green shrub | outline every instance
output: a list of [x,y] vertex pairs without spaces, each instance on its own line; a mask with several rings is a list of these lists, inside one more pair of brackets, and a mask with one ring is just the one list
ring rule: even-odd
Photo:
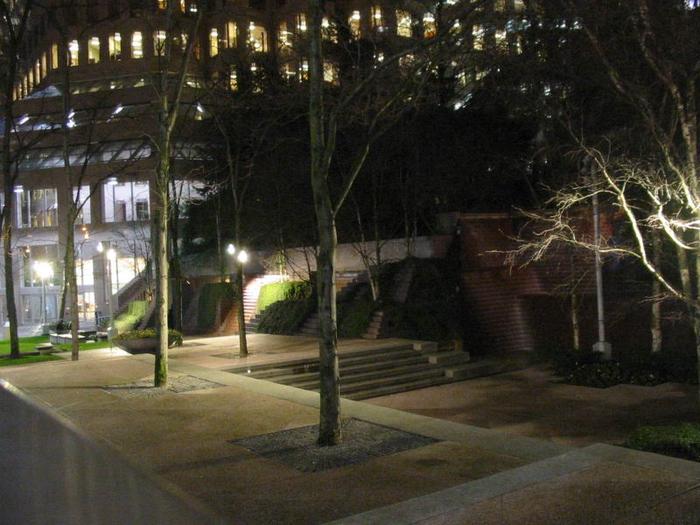
[[312,296],[308,298],[300,300],[294,300],[290,299],[275,302],[262,311],[261,315],[260,322],[257,328],[257,333],[264,333],[286,335],[292,335],[297,333],[302,324],[314,310],[315,306],[315,301]]
[[216,319],[217,309],[220,303],[223,311],[228,311],[233,305],[235,294],[233,287],[230,283],[208,283],[204,285],[198,301],[197,324],[198,328],[202,330],[212,329]]
[[312,294],[312,287],[309,282],[297,281],[284,281],[286,282],[271,283],[263,286],[260,290],[259,296],[257,301],[256,312],[260,312],[276,302],[287,300],[304,300],[309,298]]
[[[143,330],[131,330],[118,335],[113,338],[114,341],[119,341],[137,339],[145,339],[158,337],[155,328],[148,328]],[[168,332],[169,346],[181,346],[183,343],[183,337],[181,333],[173,329],[169,329]]]
[[352,338],[361,337],[367,330],[376,306],[368,294],[358,295],[355,300],[344,303],[338,304],[338,333],[340,337]]
[[671,426],[641,427],[632,433],[623,445],[637,450],[652,452],[696,461],[700,461],[700,424],[694,423],[684,423],[679,425]]
[[142,321],[146,314],[148,307],[148,301],[132,301],[128,306],[127,311],[116,317],[113,324],[116,332],[119,333],[132,330]]
[[601,360],[600,354],[589,352],[547,352],[548,359],[552,365],[554,373],[562,377],[564,382],[577,385],[604,388],[620,384],[633,384],[651,386],[667,382],[693,383],[697,382],[696,368],[697,360],[692,352],[664,351],[654,355],[649,352],[628,353],[616,356],[616,360],[605,362]]

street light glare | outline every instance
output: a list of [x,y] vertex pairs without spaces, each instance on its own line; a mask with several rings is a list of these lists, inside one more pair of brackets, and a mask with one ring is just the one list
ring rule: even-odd
[[107,251],[107,257],[110,261],[114,261],[116,259],[117,255],[115,250],[111,248]]
[[52,277],[54,272],[52,267],[50,263],[45,261],[36,261],[34,264],[34,269],[39,278],[43,281],[48,279]]
[[248,260],[248,255],[246,251],[245,250],[241,250],[238,254],[238,260],[241,264],[245,264]]
[[226,252],[230,255],[234,255],[236,251],[235,247],[233,244],[229,243],[226,248]]
[[98,253],[102,253],[104,251],[104,247],[102,242],[98,242],[96,248]]

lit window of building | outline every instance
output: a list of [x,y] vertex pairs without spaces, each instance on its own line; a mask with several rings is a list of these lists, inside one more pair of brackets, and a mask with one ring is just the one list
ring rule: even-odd
[[287,28],[287,24],[284,20],[278,24],[278,35],[277,40],[279,49],[287,48],[291,46],[290,36]]
[[204,199],[204,190],[191,181],[187,180],[174,180],[172,185],[169,186],[169,190],[171,201],[175,203],[178,207],[179,211],[181,217],[187,217],[190,204]]
[[235,66],[231,66],[229,70],[229,88],[233,91],[237,91],[238,89],[238,80],[237,71]]
[[100,41],[98,37],[91,37],[88,41],[88,63],[93,64],[97,64],[100,60]]
[[59,49],[58,44],[52,44],[51,49],[51,68],[56,70],[59,66]]
[[349,18],[348,23],[349,28],[351,33],[353,37],[358,38],[360,35],[360,24],[361,18],[359,10],[354,10]]
[[286,80],[289,81],[296,79],[297,72],[295,68],[294,68],[292,64],[286,63],[283,67],[283,75]]
[[403,10],[396,10],[397,30],[397,35],[410,38],[412,35],[412,18],[411,14],[407,11]]
[[432,38],[436,36],[437,32],[436,24],[434,15],[431,13],[426,13],[423,17],[423,32],[424,38]]
[[309,77],[309,65],[308,60],[305,59],[301,61],[301,62],[299,70],[299,78],[303,81],[307,81]]
[[86,185],[73,188],[73,201],[80,208],[78,216],[76,219],[76,225],[91,224],[90,195],[90,187]]
[[196,14],[198,11],[198,6],[196,1],[191,1],[189,5],[189,12],[193,14]]
[[35,63],[34,68],[34,72],[35,84],[36,84],[40,83],[42,79],[41,72],[41,67],[40,62],[38,59]]
[[163,10],[167,9],[168,5],[168,4],[167,0],[158,0],[158,8],[162,10]]
[[185,13],[186,11],[186,0],[180,0],[180,8],[181,12]]
[[507,35],[506,30],[504,29],[497,29],[494,34],[496,42],[499,45],[503,45],[506,43]]
[[495,0],[494,5],[494,11],[497,12],[504,12],[506,9],[506,0]]
[[485,31],[482,25],[476,25],[472,27],[473,48],[476,50],[484,50],[484,43]]
[[17,224],[19,228],[32,228],[53,227],[57,225],[57,191],[55,188],[37,189],[20,189],[20,191],[16,191],[17,217]]
[[337,32],[330,22],[327,17],[322,17],[322,36],[323,38],[332,42],[337,43],[338,39],[337,36]]
[[148,181],[119,182],[113,181],[107,181],[103,186],[103,220],[107,223],[137,221],[145,221],[149,219],[150,211],[150,191]]
[[109,54],[110,60],[121,60],[122,56],[122,41],[121,34],[117,32],[109,36],[108,42],[109,50]]
[[324,81],[334,85],[337,85],[339,81],[338,68],[336,64],[329,62],[323,62],[323,79]]
[[525,9],[524,0],[514,0],[514,10],[517,11],[522,11]]
[[219,54],[219,34],[217,28],[212,28],[209,33],[209,49],[211,58]]
[[73,40],[69,42],[68,48],[69,50],[68,56],[69,60],[69,66],[79,66],[79,44],[77,40]]
[[381,31],[383,29],[384,25],[383,15],[381,7],[377,5],[371,6],[371,17],[370,22],[373,28]]
[[226,44],[228,48],[233,48],[237,46],[237,37],[238,33],[236,21],[229,21],[226,26]]
[[43,81],[48,72],[48,62],[47,53],[43,53],[41,59],[41,72],[42,74],[41,77]]
[[154,32],[154,51],[157,56],[163,56],[165,53],[165,48],[166,44],[167,34],[165,30],[158,30]]
[[255,23],[251,21],[248,28],[248,43],[253,52],[263,52],[267,51],[266,36],[266,32],[264,27],[260,25],[256,25]]
[[136,31],[132,33],[131,44],[131,57],[135,59],[139,59],[143,58],[143,39],[141,31]]
[[297,31],[302,32],[306,32],[307,30],[307,25],[306,14],[304,13],[298,13],[296,16],[296,27]]

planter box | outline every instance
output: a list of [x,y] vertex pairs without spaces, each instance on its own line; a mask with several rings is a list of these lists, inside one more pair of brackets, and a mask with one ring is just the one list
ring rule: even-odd
[[[129,339],[115,340],[113,341],[114,345],[132,354],[150,353],[155,354],[158,347],[158,340],[155,336],[151,338]],[[168,347],[173,347],[175,343],[170,343]]]
[[154,337],[152,338],[130,339],[114,340],[114,345],[132,354],[151,353],[155,354],[158,347],[158,339]]

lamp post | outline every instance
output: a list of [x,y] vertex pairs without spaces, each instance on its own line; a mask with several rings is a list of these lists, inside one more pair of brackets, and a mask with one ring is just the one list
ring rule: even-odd
[[42,330],[47,321],[47,312],[46,289],[46,280],[52,278],[54,273],[51,264],[46,261],[36,261],[34,264],[34,270],[41,281],[42,285],[41,307],[42,311],[41,321],[42,325]]
[[248,260],[248,254],[244,249],[237,252],[233,244],[228,244],[226,250],[228,255],[232,257],[237,253],[236,259],[237,265],[237,271],[235,276],[237,304],[237,317],[239,329],[239,357],[248,357],[246,330],[245,325],[245,316],[243,295],[244,289],[244,265]]
[[116,252],[113,248],[109,248],[106,253],[107,265],[108,278],[109,284],[109,292],[107,297],[108,303],[110,322],[108,333],[108,338],[110,345],[110,350],[112,347],[112,341],[114,325],[114,321],[113,316],[114,316],[112,300],[113,296],[112,277],[112,272],[111,268],[113,261],[115,261],[117,256]]

